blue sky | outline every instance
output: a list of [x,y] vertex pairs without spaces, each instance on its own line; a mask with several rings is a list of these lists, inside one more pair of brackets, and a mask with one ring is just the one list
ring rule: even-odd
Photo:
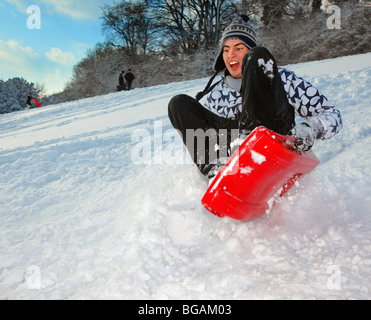
[[[113,4],[113,0],[0,0],[0,79],[5,80],[16,77],[24,77],[27,81],[43,85],[47,94],[62,91],[66,82],[71,78],[73,66],[85,56],[87,50],[99,42],[104,42],[104,37],[101,32],[100,7],[104,4]],[[27,26],[36,24],[37,11],[31,11],[27,12],[27,8],[32,5],[40,9],[40,29],[31,29]]]

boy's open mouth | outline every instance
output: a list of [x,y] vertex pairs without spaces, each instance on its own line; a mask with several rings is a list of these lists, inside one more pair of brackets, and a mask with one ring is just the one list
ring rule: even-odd
[[229,63],[231,70],[236,71],[238,70],[240,64],[239,63],[234,61],[235,62],[231,62]]

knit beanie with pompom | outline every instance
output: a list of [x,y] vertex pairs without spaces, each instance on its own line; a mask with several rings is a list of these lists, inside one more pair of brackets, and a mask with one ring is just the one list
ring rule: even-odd
[[252,48],[257,46],[256,35],[254,28],[248,23],[249,19],[248,15],[241,15],[231,23],[224,31],[221,38],[220,43],[220,47],[216,58],[214,64],[214,70],[218,72],[224,70],[226,67],[223,58],[223,47],[226,41],[230,39],[237,39],[241,41],[248,49],[252,49]]

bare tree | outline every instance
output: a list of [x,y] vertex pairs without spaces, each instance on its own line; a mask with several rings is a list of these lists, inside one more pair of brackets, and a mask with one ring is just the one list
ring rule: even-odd
[[127,2],[124,0],[112,6],[108,5],[103,6],[102,9],[103,17],[102,15],[103,24],[102,22],[103,31],[113,45],[122,47],[124,49],[129,53],[137,53],[141,52],[145,54],[147,52],[148,46],[152,32],[151,31],[151,20],[147,14],[147,5],[143,2]]
[[168,46],[174,45],[181,48],[183,52],[190,53],[202,49],[207,49],[215,45],[219,39],[222,28],[230,22],[233,15],[237,10],[230,0],[156,0],[149,3],[152,9],[152,13],[158,22],[158,26],[161,28],[164,42]]
[[274,22],[275,23],[283,18],[286,14],[286,9],[289,4],[289,0],[261,0],[262,8],[262,15],[261,19],[262,21],[265,26],[274,26]]
[[322,9],[320,9],[322,4],[322,0],[312,0],[311,3],[311,12],[316,13],[314,12],[318,12]]

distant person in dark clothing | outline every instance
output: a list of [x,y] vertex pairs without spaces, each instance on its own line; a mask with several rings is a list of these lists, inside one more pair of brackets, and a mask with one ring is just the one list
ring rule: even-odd
[[30,109],[31,108],[31,104],[33,99],[33,94],[31,93],[30,92],[27,96],[27,102],[26,109]]
[[124,78],[125,71],[122,71],[119,76],[119,85],[117,87],[117,91],[121,91],[126,89],[126,86]]
[[125,75],[125,79],[127,82],[127,90],[130,90],[132,85],[132,81],[136,78],[135,77],[131,71],[131,69],[129,69],[127,73]]

